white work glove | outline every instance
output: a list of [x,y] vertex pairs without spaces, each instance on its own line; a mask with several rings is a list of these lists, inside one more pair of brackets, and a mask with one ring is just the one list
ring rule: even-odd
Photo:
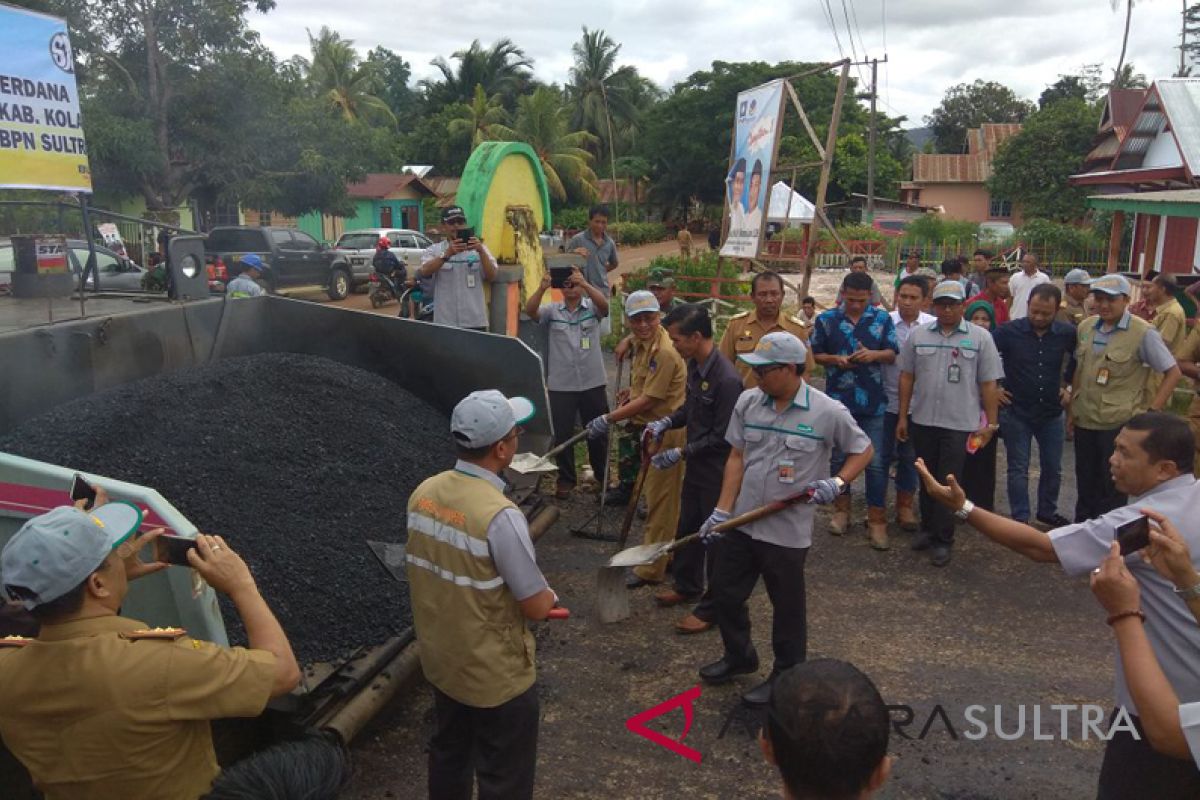
[[682,460],[682,448],[670,448],[659,452],[650,458],[652,466],[658,469],[663,470],[671,468]]
[[665,417],[647,424],[645,428],[646,434],[651,437],[656,442],[660,441],[666,432],[671,429],[671,421],[670,417]]
[[802,490],[811,494],[811,503],[822,505],[832,503],[841,492],[841,488],[836,480],[832,478],[810,481]]
[[710,544],[720,537],[723,533],[713,530],[716,526],[729,520],[731,513],[716,507],[700,528],[699,535],[702,542],[706,545]]
[[610,425],[606,415],[600,415],[589,422],[586,427],[588,435],[587,439],[596,439],[605,436],[609,431]]

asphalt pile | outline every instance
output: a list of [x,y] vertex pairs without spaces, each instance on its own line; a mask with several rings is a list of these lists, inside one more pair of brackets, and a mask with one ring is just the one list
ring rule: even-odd
[[[153,487],[203,531],[222,535],[245,559],[303,663],[338,659],[362,645],[376,644],[412,625],[407,588],[387,575],[364,543],[369,539],[400,543],[406,539],[405,508],[409,494],[427,477],[453,465],[454,451],[447,418],[418,398],[378,375],[319,357],[290,354],[265,354],[226,360],[125,385],[59,406],[0,438],[0,450],[85,471]],[[245,643],[245,634],[230,603],[223,599],[223,611],[231,643]]]

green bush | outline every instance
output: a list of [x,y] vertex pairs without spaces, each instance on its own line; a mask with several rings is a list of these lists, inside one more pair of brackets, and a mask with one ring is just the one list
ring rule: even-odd
[[619,244],[626,246],[636,246],[668,239],[668,232],[665,225],[658,223],[648,223],[624,222],[622,223],[609,223],[608,232]]
[[927,242],[932,243],[950,242],[969,243],[974,242],[979,232],[979,224],[974,222],[948,218],[934,214],[925,214],[915,219],[907,225],[903,239],[906,244]]
[[1048,252],[1065,251],[1079,252],[1103,247],[1104,243],[1093,230],[1043,219],[1031,219],[1025,221],[1017,231],[1016,238],[1040,251],[1045,248]]
[[[654,257],[646,268],[629,274],[624,279],[624,286],[630,291],[645,288],[651,271],[658,270],[669,271],[674,275],[677,293],[709,295],[711,283],[706,278],[714,277],[737,278],[741,273],[739,268],[732,260],[726,260],[722,265],[715,253],[703,251],[696,258],[685,262],[675,255]],[[749,295],[750,283],[719,283],[719,293],[725,295]],[[680,299],[694,301],[702,299],[698,297],[681,297]]]
[[[837,234],[843,241],[858,240],[882,241],[888,238],[880,231],[867,224],[845,224],[837,225],[835,229]],[[832,237],[827,229],[822,227],[820,237],[823,241],[827,239],[832,241]]]
[[588,222],[588,208],[583,206],[576,206],[574,207],[566,207],[556,212],[553,216],[553,223],[555,227],[567,229],[577,229],[581,230],[587,226]]

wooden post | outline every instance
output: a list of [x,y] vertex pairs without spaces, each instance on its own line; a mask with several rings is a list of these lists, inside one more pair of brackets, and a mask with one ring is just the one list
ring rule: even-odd
[[1107,257],[1107,265],[1106,269],[1108,273],[1113,273],[1118,271],[1118,261],[1120,254],[1120,248],[1125,218],[1125,212],[1117,210],[1113,214],[1111,225],[1110,238]]
[[844,61],[842,66],[825,147],[825,151],[816,196],[814,202],[817,212],[809,226],[808,238],[809,246],[809,256],[805,261],[804,273],[801,285],[800,296],[804,297],[808,294],[813,266],[812,250],[815,248],[820,227],[820,221],[824,211],[825,201],[837,139],[837,134],[850,66],[849,61]]
[[1160,230],[1161,217],[1156,214],[1148,216],[1147,232],[1145,245],[1143,251],[1143,262],[1139,270],[1143,281],[1149,271],[1157,268],[1157,249]]

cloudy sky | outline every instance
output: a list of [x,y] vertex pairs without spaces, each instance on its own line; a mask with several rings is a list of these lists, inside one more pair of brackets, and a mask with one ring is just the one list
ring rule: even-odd
[[[601,28],[622,45],[621,57],[664,88],[715,61],[782,60],[822,61],[840,58],[834,27],[843,53],[874,57],[889,56],[889,65],[880,67],[880,96],[888,113],[908,115],[911,127],[934,108],[949,85],[978,78],[1000,81],[1032,100],[1061,74],[1076,72],[1081,64],[1103,63],[1110,74],[1119,54],[1125,7],[1113,12],[1109,0],[844,0],[777,0],[759,0],[737,4],[715,0],[593,0],[587,4],[532,0],[458,0],[454,3],[421,4],[416,14],[394,0],[277,0],[277,9],[267,15],[253,14],[250,22],[271,49],[283,57],[309,52],[305,30],[329,25],[364,51],[380,44],[400,53],[412,66],[415,80],[437,72],[428,62],[480,39],[485,45],[508,35],[534,59],[536,75],[544,80],[564,82],[571,63],[570,45],[579,39],[581,27]],[[1177,65],[1181,4],[1178,0],[1141,0],[1135,4],[1127,59],[1151,79],[1170,76]],[[446,10],[436,16],[429,14],[441,5]]]

